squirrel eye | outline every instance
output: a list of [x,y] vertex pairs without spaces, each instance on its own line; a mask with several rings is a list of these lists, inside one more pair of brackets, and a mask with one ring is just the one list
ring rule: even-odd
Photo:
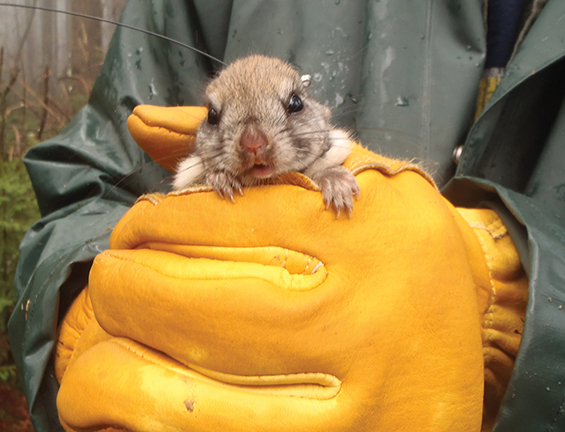
[[301,111],[304,107],[302,99],[297,95],[293,93],[290,98],[287,109],[289,113],[293,113]]
[[209,108],[207,118],[207,122],[211,125],[216,125],[218,124],[220,120],[220,116],[215,109],[211,108]]

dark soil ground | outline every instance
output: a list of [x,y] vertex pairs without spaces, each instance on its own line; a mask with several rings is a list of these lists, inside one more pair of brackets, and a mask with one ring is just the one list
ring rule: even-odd
[[0,383],[0,431],[5,432],[33,432],[34,430],[31,423],[28,411],[28,406],[22,391],[6,383]]

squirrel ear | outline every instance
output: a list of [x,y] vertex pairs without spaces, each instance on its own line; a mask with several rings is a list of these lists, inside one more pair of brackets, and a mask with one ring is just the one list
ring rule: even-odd
[[305,88],[309,87],[311,85],[312,81],[311,75],[306,74],[301,76],[301,80]]

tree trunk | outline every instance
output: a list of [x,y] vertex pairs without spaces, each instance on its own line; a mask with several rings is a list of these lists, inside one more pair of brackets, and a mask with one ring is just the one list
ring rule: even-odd
[[[103,59],[102,44],[102,31],[100,22],[83,18],[73,17],[71,21],[71,57],[70,62],[72,76],[76,79],[83,80],[91,85],[97,75]],[[101,0],[89,0],[87,1],[75,1],[71,2],[71,11],[94,16],[101,17],[103,12],[102,4]],[[86,84],[82,82],[83,87]]]
[[[53,70],[56,57],[56,18],[55,13],[49,12],[43,12],[41,15],[41,45],[42,65],[44,69],[47,66]],[[54,0],[44,0],[45,7],[55,9],[56,5]]]

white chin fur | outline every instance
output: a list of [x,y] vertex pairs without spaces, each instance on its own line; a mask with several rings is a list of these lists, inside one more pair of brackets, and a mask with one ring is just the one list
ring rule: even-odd
[[175,176],[172,184],[173,190],[178,191],[186,188],[189,186],[203,174],[204,170],[201,158],[197,156],[192,156],[185,159],[180,162],[177,168],[177,172]]
[[339,129],[334,129],[329,134],[329,139],[331,146],[329,150],[320,158],[313,162],[304,172],[304,174],[310,177],[314,174],[327,168],[341,165],[347,158],[351,152],[353,145],[349,134],[343,130]]

